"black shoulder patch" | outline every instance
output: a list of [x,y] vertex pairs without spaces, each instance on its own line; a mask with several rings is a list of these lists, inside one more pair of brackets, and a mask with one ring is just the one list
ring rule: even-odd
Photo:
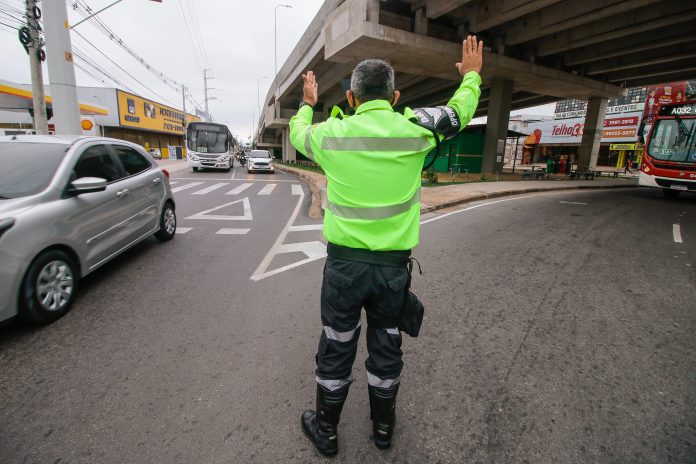
[[423,127],[441,134],[447,139],[450,139],[457,135],[461,127],[460,121],[455,111],[450,106],[436,106],[438,107],[420,108],[412,109],[417,117],[416,124]]

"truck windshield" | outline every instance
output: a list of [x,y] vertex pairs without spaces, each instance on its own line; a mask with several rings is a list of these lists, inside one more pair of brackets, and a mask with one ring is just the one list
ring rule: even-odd
[[683,163],[696,163],[696,119],[685,119],[678,117],[671,119],[659,119],[654,127],[648,147],[648,153],[655,159],[666,161],[671,161]]
[[210,124],[190,124],[187,133],[187,146],[189,150],[195,151],[201,153],[226,153],[229,149],[229,131],[226,126]]

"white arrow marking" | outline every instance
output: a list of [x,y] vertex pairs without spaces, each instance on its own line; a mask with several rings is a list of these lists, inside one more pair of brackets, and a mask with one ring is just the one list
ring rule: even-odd
[[193,228],[187,227],[177,227],[176,230],[176,234],[184,234],[192,230],[193,230]]
[[[245,196],[244,198],[227,203],[193,215],[184,219],[194,219],[217,220],[253,220],[249,199]],[[213,215],[208,213],[233,205],[237,203],[243,203],[244,215],[240,216],[224,215]]]
[[203,195],[220,188],[229,184],[225,183],[217,183],[193,193],[195,195]]
[[232,190],[226,193],[226,195],[236,195],[240,193],[252,185],[251,183],[245,183],[240,185]]
[[318,259],[327,256],[326,250],[326,246],[322,243],[318,241],[310,241],[312,242],[307,242],[284,244],[279,247],[278,248],[277,254],[285,253],[300,252],[304,253],[309,259]]
[[289,228],[289,232],[298,232],[303,231],[318,230],[322,230],[323,228],[323,224],[313,224],[309,225],[292,226]]
[[291,185],[292,191],[292,195],[301,195],[303,192],[301,185],[297,184],[293,184]]

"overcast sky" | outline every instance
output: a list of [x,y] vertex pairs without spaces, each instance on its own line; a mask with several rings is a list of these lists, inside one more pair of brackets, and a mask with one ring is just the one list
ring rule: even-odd
[[[245,139],[250,135],[257,109],[257,87],[263,100],[274,75],[274,7],[284,2],[293,8],[278,8],[277,13],[277,52],[279,69],[289,55],[322,4],[324,0],[164,0],[160,3],[149,0],[124,0],[97,16],[136,53],[154,68],[188,87],[196,101],[203,103],[203,68],[208,68],[213,78],[207,84],[215,90],[210,91],[210,111],[216,121],[227,124],[235,134]],[[181,107],[182,95],[158,79],[134,58],[88,21],[74,29],[131,75],[121,70],[82,38],[72,34],[73,47],[89,57],[93,63],[140,95],[168,105]],[[30,83],[28,58],[17,38],[16,31],[6,27],[16,23],[11,17],[13,8],[24,9],[24,0],[0,0],[0,40],[0,78],[19,83]],[[81,86],[106,86],[124,88],[93,69],[76,57],[76,63],[86,67],[99,81],[76,67],[77,84]],[[114,0],[68,0],[69,21],[72,25],[82,18],[71,6],[76,3],[89,6],[95,11],[110,4]],[[552,107],[533,111],[542,114],[552,114]],[[44,65],[44,82],[48,83],[49,76]],[[186,109],[192,113],[189,102]]]

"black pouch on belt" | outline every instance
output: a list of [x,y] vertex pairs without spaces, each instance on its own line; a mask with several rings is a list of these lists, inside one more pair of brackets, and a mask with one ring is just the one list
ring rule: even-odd
[[408,265],[408,277],[406,286],[404,303],[401,310],[398,326],[399,330],[407,334],[412,337],[417,337],[421,327],[424,315],[424,306],[413,292],[410,291],[413,263],[414,260],[418,265],[419,273],[422,275],[420,264],[415,258],[410,258]]

